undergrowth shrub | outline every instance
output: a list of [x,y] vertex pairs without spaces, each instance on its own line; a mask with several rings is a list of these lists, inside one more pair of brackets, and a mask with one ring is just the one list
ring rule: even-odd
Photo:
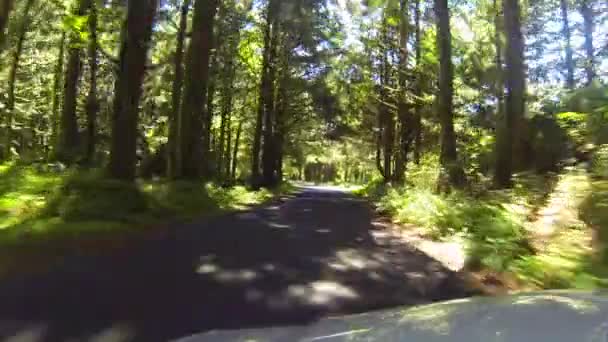
[[57,190],[49,200],[46,208],[41,216],[58,216],[67,221],[88,220],[113,220],[120,221],[131,215],[142,213],[150,207],[150,203],[146,197],[135,184],[116,180],[103,179],[98,172],[89,172],[85,173],[76,173],[70,176],[66,180]]
[[505,271],[510,265],[521,257],[533,253],[527,239],[523,224],[523,218],[499,201],[493,201],[489,198],[475,198],[461,192],[455,191],[448,195],[435,193],[430,189],[422,189],[415,187],[397,187],[376,183],[370,183],[363,193],[371,197],[377,203],[378,209],[389,214],[396,222],[411,224],[425,229],[432,238],[439,239],[448,238],[456,235],[463,236],[466,243],[467,255],[467,263],[470,268],[486,267],[498,271]]

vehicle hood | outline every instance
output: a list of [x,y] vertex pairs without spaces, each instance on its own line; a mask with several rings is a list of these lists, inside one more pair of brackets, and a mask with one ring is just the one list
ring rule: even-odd
[[231,331],[215,331],[178,340],[182,342],[217,341],[224,342],[240,341],[244,342],[263,341],[319,341],[323,342],[346,341],[442,341],[461,342],[484,341],[508,342],[512,341],[523,342],[603,342],[608,341],[608,297],[603,293],[551,291],[498,297],[483,297],[457,300],[415,307],[399,308],[343,317],[327,318],[306,326],[301,326]]

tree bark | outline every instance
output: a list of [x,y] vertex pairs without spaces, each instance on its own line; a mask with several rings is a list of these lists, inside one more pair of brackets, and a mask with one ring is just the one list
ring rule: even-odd
[[21,17],[21,22],[18,29],[18,36],[16,45],[10,66],[8,78],[8,86],[7,105],[6,109],[7,115],[6,126],[5,159],[10,158],[12,153],[11,148],[13,140],[12,128],[14,115],[15,103],[15,91],[17,74],[24,44],[27,32],[29,28],[30,20],[29,14],[34,1],[35,0],[27,0],[23,9]]
[[234,148],[232,152],[233,156],[232,157],[232,162],[231,179],[232,181],[236,180],[236,174],[238,158],[238,154],[240,141],[241,137],[243,121],[239,121],[234,144]]
[[148,50],[155,16],[159,0],[128,1],[127,17],[123,25],[123,33],[120,52],[120,60],[118,76],[115,86],[115,93],[112,123],[112,134],[109,166],[108,167],[109,177],[133,182],[136,174],[136,144],[139,102],[142,92],[142,87]]
[[594,24],[594,14],[589,0],[581,0],[581,5],[580,10],[583,18],[584,38],[585,40],[584,45],[586,56],[585,64],[584,67],[586,75],[586,84],[591,85],[596,76],[595,69],[595,54],[593,38]]
[[440,159],[443,175],[440,179],[440,188],[453,186],[460,187],[464,185],[465,181],[464,173],[458,159],[456,145],[456,139],[453,122],[453,70],[451,46],[451,40],[450,17],[447,0],[435,0],[435,11],[437,18],[437,31],[438,47],[440,58],[438,107],[440,115],[441,127],[441,152]]
[[[262,67],[262,72],[260,86],[260,93],[258,103],[258,109],[252,147],[251,183],[255,189],[269,180],[266,178],[273,178],[270,173],[271,169],[269,165],[272,134],[272,111],[274,108],[273,100],[274,76],[275,40],[277,20],[275,18],[275,8],[277,4],[276,0],[269,0],[266,14],[266,23],[264,29],[264,45]],[[262,163],[265,170],[264,179],[260,178],[260,154],[262,154]]]
[[390,43],[386,21],[383,22],[383,48],[382,63],[381,90],[381,98],[382,102],[380,111],[383,118],[382,133],[383,160],[384,180],[387,182],[391,182],[393,173],[392,163],[394,140],[394,121],[393,114],[386,104],[389,100],[388,95],[389,78],[390,74],[389,68],[388,47]]
[[179,28],[177,33],[175,54],[174,61],[174,77],[172,89],[172,111],[169,120],[168,155],[167,162],[168,178],[175,179],[179,173],[178,169],[181,165],[180,141],[179,132],[181,131],[180,108],[182,98],[183,78],[183,57],[184,43],[188,20],[188,16],[191,0],[184,0],[182,4]]
[[187,53],[184,84],[184,94],[180,118],[181,122],[182,156],[181,177],[188,179],[195,179],[203,176],[205,154],[203,142],[204,138],[204,121],[209,114],[206,105],[209,76],[209,65],[213,34],[213,26],[217,5],[217,0],[195,0],[191,42]]
[[565,61],[567,74],[566,77],[566,87],[571,90],[575,88],[574,70],[573,51],[571,45],[571,33],[569,21],[568,4],[567,0],[560,0],[560,5],[562,20],[562,34],[565,40]]
[[502,44],[502,37],[503,27],[501,17],[502,12],[498,0],[494,0],[493,5],[495,13],[494,22],[495,30],[494,41],[496,53],[495,58],[495,65],[497,73],[496,81],[495,85],[496,89],[496,95],[495,93],[497,104],[497,118],[501,118],[504,112],[504,86],[503,73],[504,75],[503,67]]
[[0,0],[0,52],[2,52],[4,46],[5,32],[6,27],[10,17],[10,13],[12,9],[14,0]]
[[97,21],[97,6],[95,2],[97,0],[90,0],[88,24],[89,24],[89,37],[88,52],[89,64],[89,92],[87,98],[86,112],[87,114],[87,135],[85,157],[85,164],[89,165],[94,162],[94,159],[96,150],[97,118],[98,106],[97,83],[98,56]]
[[521,28],[519,0],[503,0],[504,24],[507,38],[505,82],[507,91],[506,95],[505,112],[502,130],[499,130],[497,146],[495,180],[495,184],[500,187],[507,187],[511,185],[511,180],[513,168],[513,151],[519,151],[517,140],[522,132],[514,133],[522,118],[525,110],[525,78],[524,55],[524,43]]
[[263,185],[268,186],[272,186],[276,184],[276,167],[277,153],[275,137],[276,123],[276,114],[275,92],[276,88],[277,58],[280,28],[278,19],[275,14],[271,23],[271,36],[269,61],[267,71],[267,82],[264,87],[263,91],[264,97],[264,121],[262,155]]
[[66,35],[65,31],[62,31],[61,37],[59,43],[59,47],[57,59],[57,63],[55,67],[54,78],[52,90],[52,125],[51,142],[50,144],[54,150],[58,145],[59,128],[59,116],[61,88],[61,84],[63,71],[64,57],[64,49],[65,45]]
[[408,7],[409,5],[407,0],[400,0],[400,15],[399,48],[400,52],[399,65],[399,99],[398,108],[399,130],[399,148],[395,162],[395,173],[393,178],[396,182],[400,183],[404,181],[405,172],[407,165],[407,160],[411,144],[414,139],[414,127],[415,123],[410,112],[410,108],[406,98],[408,90],[407,87],[408,61],[408,49],[407,44],[409,36],[409,14]]
[[[76,160],[79,140],[78,125],[76,110],[77,109],[78,87],[82,65],[81,60],[81,42],[79,32],[69,32],[68,53],[64,86],[62,113],[60,123],[59,145],[57,147],[57,159],[62,162],[70,164]],[[78,0],[72,12],[72,15],[81,16],[85,15],[90,0]]]
[[[415,0],[415,39],[416,43],[415,52],[416,70],[417,68],[416,79],[415,94],[418,100],[422,94],[421,70],[422,56],[421,24],[420,23],[421,17],[420,0]],[[414,110],[415,129],[414,148],[414,160],[417,165],[420,163],[420,159],[422,144],[422,132],[421,111],[420,113],[421,106],[416,103]]]

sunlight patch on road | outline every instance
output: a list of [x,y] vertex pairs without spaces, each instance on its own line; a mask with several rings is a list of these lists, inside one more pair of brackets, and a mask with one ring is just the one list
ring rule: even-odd
[[330,304],[337,300],[352,299],[356,299],[360,296],[352,289],[339,283],[330,281],[316,281],[306,285],[292,285],[288,287],[287,292],[288,296],[313,305],[323,305]]

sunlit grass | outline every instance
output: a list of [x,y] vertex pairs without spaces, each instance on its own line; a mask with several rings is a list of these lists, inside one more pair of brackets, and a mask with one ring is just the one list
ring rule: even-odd
[[48,266],[67,255],[111,252],[134,239],[162,234],[171,228],[168,222],[206,217],[231,210],[237,210],[261,203],[276,195],[291,191],[290,185],[286,184],[275,190],[252,191],[242,186],[222,187],[210,183],[196,182],[165,182],[139,181],[136,185],[102,178],[99,170],[85,172],[67,171],[52,171],[47,169],[3,163],[0,167],[0,277],[4,273],[22,271],[44,265]]
[[[494,272],[505,272],[516,278],[521,288],[593,288],[608,285],[608,259],[605,246],[608,246],[608,181],[596,179],[592,182],[586,170],[579,168],[571,168],[558,175],[541,176],[528,173],[517,175],[513,189],[496,191],[486,190],[471,192],[455,191],[448,195],[435,193],[429,186],[392,187],[378,182],[372,183],[358,193],[372,198],[382,212],[389,214],[396,222],[425,229],[429,238],[445,240],[458,236],[466,246],[467,256],[467,269],[472,270],[482,269]],[[414,180],[413,183],[424,184],[428,182]]]

